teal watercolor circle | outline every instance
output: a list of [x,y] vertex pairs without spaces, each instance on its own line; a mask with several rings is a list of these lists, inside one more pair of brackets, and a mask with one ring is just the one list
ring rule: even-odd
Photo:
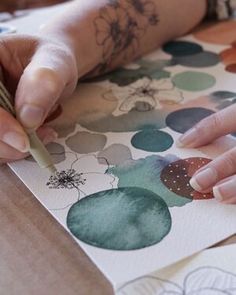
[[173,139],[168,133],[158,130],[153,130],[147,129],[139,132],[134,135],[131,140],[131,144],[137,149],[138,149],[150,152],[162,152],[168,150],[173,144]]
[[67,218],[67,225],[72,234],[80,240],[90,245],[104,249],[117,250],[130,250],[141,249],[158,243],[168,234],[171,228],[171,216],[168,208],[163,199],[151,191],[137,187],[128,187],[124,188],[112,189],[106,191],[102,191],[91,195],[75,203],[69,210]]
[[176,57],[193,55],[197,54],[203,51],[203,49],[199,44],[187,41],[172,41],[167,43],[163,46],[163,50],[167,53],[171,55]]
[[209,74],[202,72],[186,71],[175,75],[172,79],[172,81],[175,85],[177,87],[180,89],[190,91],[192,92],[205,90],[210,88],[215,85],[216,81],[215,77]]

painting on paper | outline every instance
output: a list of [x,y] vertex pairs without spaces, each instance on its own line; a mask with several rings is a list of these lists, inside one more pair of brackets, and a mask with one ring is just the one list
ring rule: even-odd
[[[214,28],[208,28],[193,35],[168,43],[161,49],[127,66],[105,75],[79,84],[77,90],[70,99],[61,103],[46,123],[55,128],[59,135],[58,141],[47,146],[59,171],[54,175],[49,175],[44,171],[40,170],[32,158],[12,164],[12,168],[39,200],[70,233],[115,286],[164,267],[195,253],[235,233],[236,207],[223,205],[214,200],[212,192],[201,194],[193,190],[189,184],[189,180],[198,169],[205,166],[215,157],[235,144],[234,134],[211,145],[195,150],[178,148],[175,144],[176,139],[200,120],[236,102],[234,65],[236,61],[235,49],[230,38],[219,44],[207,37]],[[221,28],[218,24],[215,30],[221,32]]]

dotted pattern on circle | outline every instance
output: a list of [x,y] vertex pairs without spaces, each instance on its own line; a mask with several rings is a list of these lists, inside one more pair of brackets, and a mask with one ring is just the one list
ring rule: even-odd
[[197,107],[195,108],[187,108],[175,111],[169,114],[166,119],[166,125],[171,129],[175,131],[180,133],[184,133],[195,125],[203,119],[209,116],[214,113],[214,111],[204,108]]
[[168,208],[163,199],[156,194],[149,190],[137,187],[126,187],[99,192],[89,196],[77,202],[70,209],[67,218],[67,226],[75,237],[88,244],[100,248],[114,250],[130,250],[141,249],[158,243],[168,234],[171,228],[171,216]]
[[215,85],[216,81],[215,77],[209,74],[201,72],[187,71],[177,74],[172,78],[172,82],[174,83],[177,88],[188,91],[192,92],[205,90],[210,88]]
[[208,164],[211,160],[206,158],[196,157],[180,160],[179,160],[168,165],[162,170],[161,176],[161,180],[166,187],[172,192],[184,197],[196,200],[201,200],[210,199],[214,198],[212,192],[208,193],[200,193],[196,191],[190,186],[189,182],[191,178],[197,170],[203,167]]
[[150,152],[162,152],[168,150],[173,144],[173,140],[171,136],[167,133],[162,131],[156,130],[150,130],[146,129],[137,133],[132,137],[131,142],[132,146],[138,149]]
[[201,46],[195,43],[186,41],[172,41],[167,43],[163,46],[163,50],[167,53],[170,54],[175,57],[186,56],[196,54],[202,52],[203,50]]

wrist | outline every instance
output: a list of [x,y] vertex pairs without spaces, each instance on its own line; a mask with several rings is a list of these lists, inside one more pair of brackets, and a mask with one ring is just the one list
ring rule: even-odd
[[71,21],[71,23],[62,22],[58,19],[53,22],[43,26],[40,31],[40,36],[46,36],[46,38],[52,38],[57,42],[63,44],[73,55],[75,59],[76,64],[78,71],[78,79],[84,76],[93,69],[100,63],[102,56],[101,48],[97,48],[96,39],[92,36],[96,33],[94,33],[94,24],[93,22],[94,18],[92,14],[86,17],[82,20],[76,24],[75,22]]

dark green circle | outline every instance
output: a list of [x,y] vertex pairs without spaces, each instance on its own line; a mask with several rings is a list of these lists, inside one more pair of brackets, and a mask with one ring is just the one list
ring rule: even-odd
[[139,249],[153,245],[159,242],[169,233],[171,226],[171,217],[167,206],[163,199],[151,191],[137,187],[126,187],[99,192],[91,195],[75,203],[69,210],[67,218],[67,225],[72,234],[80,240],[86,243],[100,248],[114,250],[132,250]]
[[186,41],[172,41],[167,43],[163,46],[163,50],[167,53],[175,57],[186,56],[197,54],[203,51],[203,48],[198,44],[192,42]]
[[173,144],[173,140],[171,136],[167,133],[159,130],[153,130],[147,129],[139,132],[134,135],[131,140],[131,144],[136,148],[142,150],[150,152],[162,152],[168,150]]

